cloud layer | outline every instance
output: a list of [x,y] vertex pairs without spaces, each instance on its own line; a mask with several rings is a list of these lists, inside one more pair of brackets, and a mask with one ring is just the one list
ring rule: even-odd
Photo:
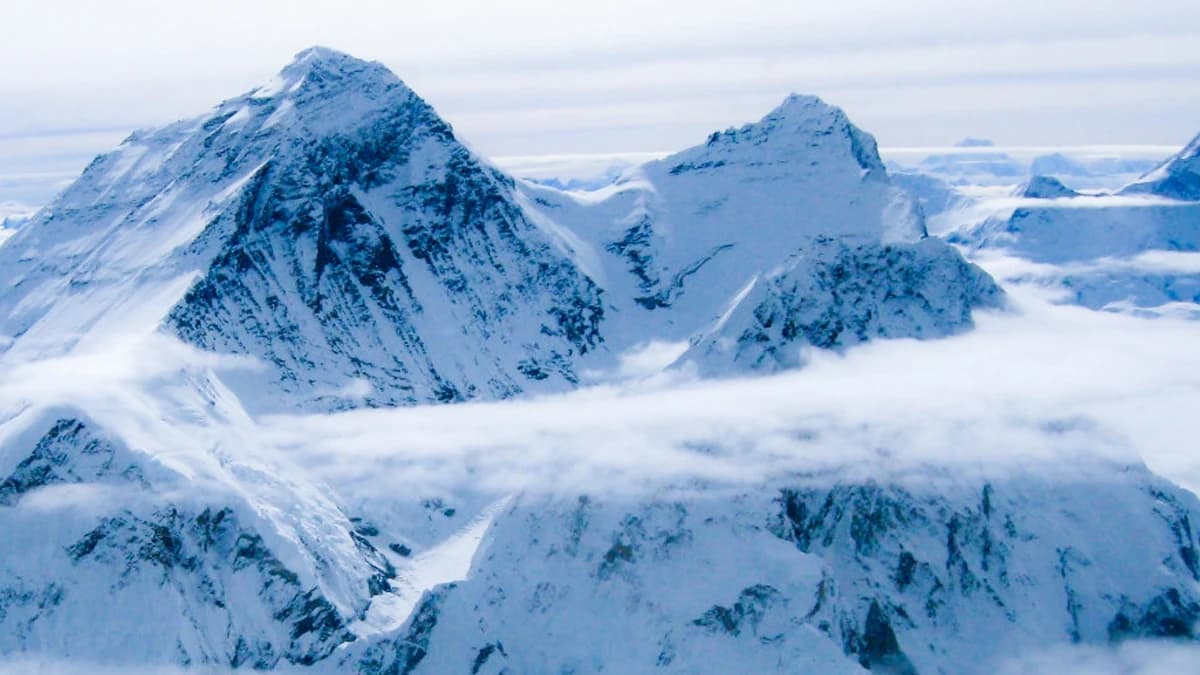
[[1146,462],[1192,489],[1200,488],[1200,464],[1192,450],[1200,425],[1187,411],[1200,407],[1200,357],[1193,348],[1200,324],[1172,319],[1149,320],[1049,304],[1025,291],[1018,292],[1018,311],[978,315],[978,331],[940,341],[883,341],[842,354],[814,353],[804,370],[769,377],[721,381],[689,381],[683,373],[624,385],[598,386],[565,396],[506,402],[352,412],[332,416],[276,417],[260,422],[265,441],[350,493],[374,489],[380,471],[390,476],[386,489],[407,485],[454,490],[462,484],[498,493],[519,489],[601,490],[659,486],[686,481],[736,485],[801,473],[844,472],[876,479],[898,479],[950,467],[964,475],[997,471],[1080,471],[1092,466]]

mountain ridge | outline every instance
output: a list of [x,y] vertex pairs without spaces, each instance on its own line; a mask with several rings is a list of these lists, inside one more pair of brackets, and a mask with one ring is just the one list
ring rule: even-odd
[[922,211],[889,181],[872,136],[854,126],[843,111],[814,96],[791,95],[759,121],[712,135],[707,142],[644,166],[610,189],[610,199],[585,204],[557,191],[516,182],[461,145],[451,126],[385,66],[324,48],[301,51],[270,83],[223,102],[207,115],[134,134],[114,152],[98,157],[79,179],[0,250],[0,282],[14,289],[0,297],[1,331],[14,339],[1,359],[59,355],[115,329],[114,308],[204,349],[257,358],[272,376],[234,372],[222,375],[256,412],[293,407],[323,409],[455,401],[571,389],[588,373],[609,369],[621,353],[648,339],[684,340],[703,330],[744,281],[779,264],[814,235],[904,244],[926,237]]

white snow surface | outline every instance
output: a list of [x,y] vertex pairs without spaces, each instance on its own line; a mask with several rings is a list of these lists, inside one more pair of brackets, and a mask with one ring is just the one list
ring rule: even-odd
[[648,336],[669,342],[686,339],[711,324],[723,307],[750,279],[777,267],[813,237],[828,236],[858,243],[913,243],[925,235],[924,219],[905,194],[891,185],[872,136],[854,126],[840,109],[812,96],[792,95],[758,122],[712,134],[705,143],[627,171],[615,184],[590,193],[562,192],[549,187],[527,184],[520,187],[542,214],[591,244],[589,255],[602,258],[612,305],[607,336],[610,348],[622,351]]
[[[1187,649],[1200,616],[1200,463],[1192,449],[1200,431],[1200,322],[1058,305],[1054,293],[1008,273],[1007,304],[986,274],[926,232],[921,211],[889,180],[871,137],[816,97],[792,96],[762,120],[631,171],[601,191],[575,192],[516,182],[474,157],[424,103],[381,66],[320,48],[303,51],[275,80],[194,120],[131,136],[0,248],[0,655],[18,667],[163,672],[177,667],[375,672],[987,672],[1146,657],[1120,641],[1174,637]],[[1112,271],[1111,255],[1133,270],[1194,268],[1185,221],[1165,216],[1134,234],[1115,226],[1097,258],[1088,237],[1057,232],[1015,240],[1023,258],[979,255],[993,269],[1066,264]],[[759,329],[753,348],[797,349],[807,367],[753,377],[741,350],[713,349]],[[1157,194],[1116,196],[1175,214],[1189,211]],[[1114,213],[1090,206],[1053,213]]]

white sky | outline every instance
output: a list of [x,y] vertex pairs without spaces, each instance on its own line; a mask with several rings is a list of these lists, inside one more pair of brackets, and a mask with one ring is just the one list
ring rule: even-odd
[[988,136],[1000,143],[1183,143],[1200,128],[1200,4],[1192,0],[1010,1],[986,3],[934,0],[900,3],[879,0],[718,2],[711,0],[573,3],[556,0],[510,0],[504,3],[353,0],[335,3],[304,2],[4,0],[0,7],[0,127],[5,132],[86,127],[125,127],[166,122],[204,109],[269,77],[303,47],[319,43],[386,63],[486,151],[498,154],[618,150],[658,150],[689,142],[704,130],[756,118],[791,90],[818,94],[843,106],[887,145],[941,145],[967,134]]
[[[475,148],[490,156],[675,150],[696,143],[712,130],[757,119],[790,92],[815,93],[842,107],[886,146],[947,145],[966,135],[991,138],[1001,145],[1140,144],[1182,145],[1200,129],[1200,3],[1193,0],[1082,0],[967,3],[957,0],[804,2],[800,1],[614,0],[586,4],[543,0],[406,2],[367,0],[319,2],[4,0],[0,5],[0,175],[64,172],[64,157],[101,151],[129,130],[191,116],[266,80],[302,48],[318,43],[385,63],[437,108]],[[78,156],[70,158],[71,171],[83,167]],[[78,131],[107,132],[74,138]]]

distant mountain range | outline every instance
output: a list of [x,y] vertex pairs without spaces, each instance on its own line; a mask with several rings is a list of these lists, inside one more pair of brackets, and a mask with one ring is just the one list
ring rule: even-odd
[[1069,300],[1094,308],[1120,308],[1149,312],[1159,308],[1174,308],[1174,312],[1200,319],[1200,135],[1179,152],[1134,181],[1111,194],[1080,194],[1054,178],[1037,176],[1019,190],[1017,196],[1031,200],[999,215],[951,234],[949,239],[980,251],[998,249],[1033,262],[1058,266],[1048,272],[1031,272],[1034,277],[1067,290]]

